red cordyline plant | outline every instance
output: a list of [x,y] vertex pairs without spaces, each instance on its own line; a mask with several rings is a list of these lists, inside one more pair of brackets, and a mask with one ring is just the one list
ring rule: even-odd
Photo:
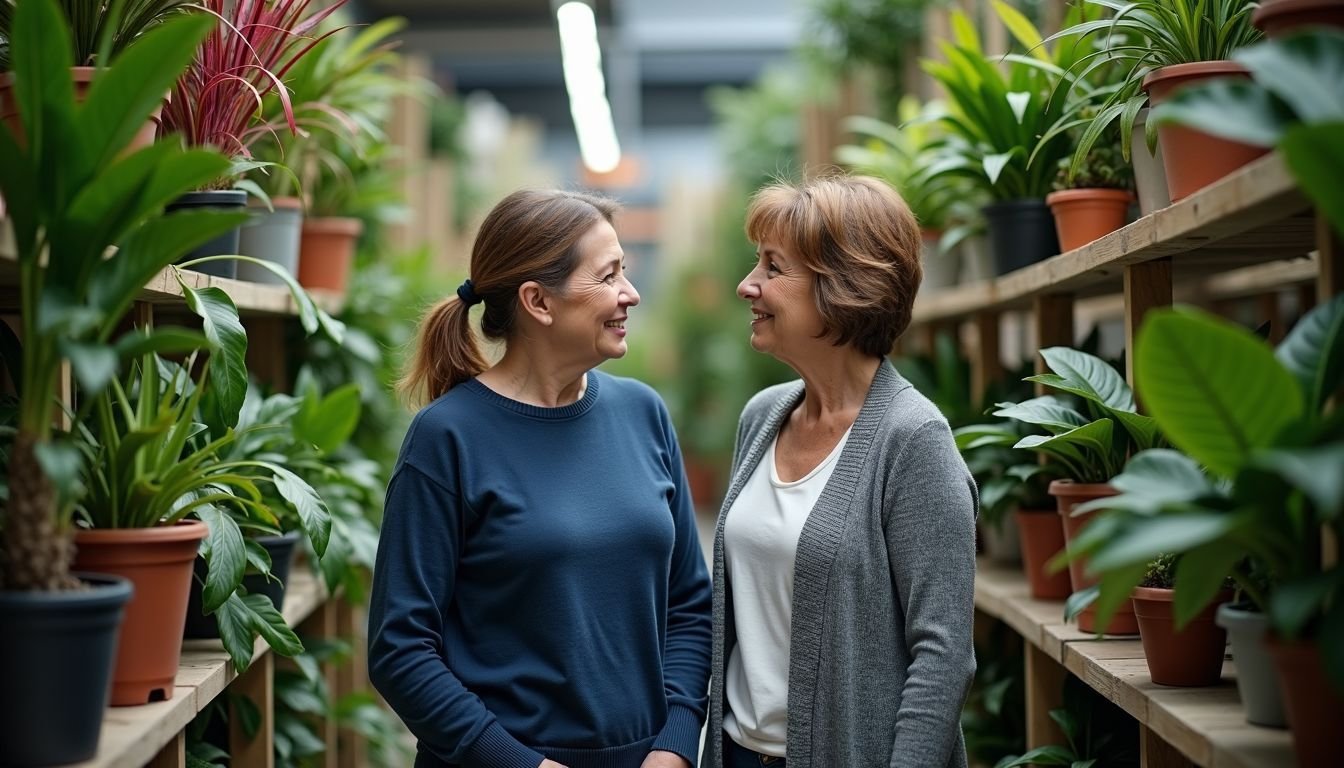
[[250,158],[249,147],[260,135],[274,129],[259,122],[264,96],[274,91],[281,102],[290,131],[299,131],[284,79],[289,70],[321,40],[337,30],[314,37],[309,33],[347,1],[338,0],[308,16],[311,0],[200,0],[199,7],[221,21],[202,43],[193,62],[174,87],[169,104],[163,109],[160,135],[177,132],[186,146],[210,146],[235,157]]

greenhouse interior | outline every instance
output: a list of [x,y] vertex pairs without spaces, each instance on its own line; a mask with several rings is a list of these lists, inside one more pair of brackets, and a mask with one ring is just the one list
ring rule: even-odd
[[1344,0],[0,0],[0,767],[634,768],[976,768],[1330,768],[1344,758]]

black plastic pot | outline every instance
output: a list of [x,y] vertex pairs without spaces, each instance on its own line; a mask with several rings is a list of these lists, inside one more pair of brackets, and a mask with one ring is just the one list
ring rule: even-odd
[[104,574],[76,573],[90,589],[64,592],[0,592],[0,677],[5,692],[0,697],[0,765],[11,768],[57,765],[85,761],[95,756],[105,709],[109,702],[111,678],[123,610],[133,591],[129,580]]
[[[246,211],[247,193],[240,190],[206,190],[184,194],[168,205],[165,210],[169,213],[180,210],[199,209],[216,209],[241,212]],[[181,259],[179,263],[207,256],[239,254],[239,244],[241,225],[199,246]],[[223,260],[194,266],[193,270],[220,277],[235,278],[237,271],[237,261]]]
[[[271,556],[271,573],[276,579],[270,579],[260,574],[247,574],[242,583],[249,594],[266,594],[277,609],[281,610],[298,539],[299,532],[291,532],[282,536],[260,537],[254,540],[263,546]],[[189,596],[184,632],[184,637],[188,639],[213,639],[219,637],[218,622],[213,614],[207,615],[203,613],[203,585],[206,575],[206,563],[199,555],[194,563],[194,575]]]
[[987,220],[988,231],[996,274],[1003,275],[1058,254],[1060,250],[1054,219],[1043,199],[1035,198],[995,202],[981,208]]

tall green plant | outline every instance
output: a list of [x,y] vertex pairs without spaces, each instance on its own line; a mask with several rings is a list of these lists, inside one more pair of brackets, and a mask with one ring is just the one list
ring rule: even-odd
[[212,24],[211,19],[192,15],[171,19],[138,38],[95,79],[83,104],[76,105],[69,64],[75,53],[66,20],[53,0],[25,0],[15,10],[12,43],[15,92],[27,141],[21,148],[7,127],[0,127],[0,190],[7,202],[18,259],[22,354],[16,436],[9,460],[9,503],[6,510],[0,580],[9,589],[58,589],[69,585],[69,519],[80,492],[81,454],[69,439],[53,435],[53,410],[61,368],[68,362],[83,392],[95,398],[115,376],[121,361],[154,351],[182,351],[182,336],[167,330],[117,337],[120,320],[149,278],[192,248],[241,223],[243,215],[183,211],[161,217],[165,203],[223,173],[229,163],[214,152],[157,144],[125,156],[127,145],[185,67]]
[[[1182,555],[1176,573],[1176,619],[1186,623],[1213,597],[1226,577],[1232,576],[1252,603],[1268,612],[1277,631],[1286,638],[1316,637],[1335,682],[1344,687],[1344,566],[1322,567],[1320,543],[1322,527],[1344,535],[1344,414],[1335,400],[1344,383],[1344,299],[1343,295],[1306,315],[1276,350],[1242,328],[1189,308],[1156,312],[1145,323],[1136,342],[1140,390],[1159,425],[1179,451],[1148,451],[1137,454],[1114,483],[1124,494],[1092,505],[1105,510],[1084,530],[1074,549],[1101,578],[1099,621],[1127,596],[1149,561],[1160,552]],[[1267,572],[1273,592],[1266,593],[1251,569]]]
[[[71,34],[73,58],[69,61],[69,66],[91,66],[105,62],[118,55],[137,37],[173,15],[190,9],[190,0],[68,0],[61,0],[60,7]],[[10,47],[14,34],[14,17],[16,0],[0,0],[0,73],[11,69]]]
[[[934,174],[948,173],[968,177],[995,200],[1042,198],[1050,192],[1057,161],[1072,151],[1064,131],[1070,122],[1063,119],[1072,107],[1074,77],[1068,74],[1082,56],[1082,50],[1070,39],[1060,40],[1051,52],[1034,26],[1019,12],[1000,0],[992,0],[999,20],[1029,53],[998,56],[984,50],[979,35],[966,14],[956,10],[951,17],[953,41],[939,41],[946,62],[923,60],[922,65],[948,92],[949,112],[942,119],[949,131],[944,157],[935,167]],[[1080,6],[1069,11],[1072,23],[1084,17]]]

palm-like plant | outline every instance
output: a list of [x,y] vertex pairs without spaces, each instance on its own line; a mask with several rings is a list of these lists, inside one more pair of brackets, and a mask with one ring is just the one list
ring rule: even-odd
[[[1261,34],[1250,22],[1256,4],[1250,0],[1082,0],[1086,4],[1114,13],[1109,19],[1079,19],[1045,41],[1100,39],[1099,49],[1076,60],[1070,70],[1079,83],[1087,83],[1098,69],[1119,67],[1123,74],[1120,80],[1092,93],[1102,100],[1096,115],[1089,120],[1075,148],[1070,175],[1076,174],[1096,141],[1119,118],[1124,159],[1130,159],[1130,139],[1137,114],[1149,101],[1143,89],[1143,81],[1151,72],[1169,65],[1229,59],[1234,51],[1258,40]],[[1149,149],[1156,146],[1156,127],[1151,122],[1146,126]]]
[[0,579],[8,590],[61,589],[71,585],[69,531],[72,510],[80,492],[81,454],[69,439],[53,434],[53,409],[62,367],[69,364],[83,392],[94,398],[112,381],[121,361],[151,351],[185,351],[199,342],[165,330],[116,338],[121,319],[146,282],[183,253],[241,222],[242,216],[208,212],[182,212],[160,217],[163,206],[181,193],[222,174],[229,164],[218,153],[157,144],[123,157],[125,147],[193,55],[212,20],[194,14],[169,20],[135,40],[92,85],[82,107],[76,108],[69,64],[75,55],[66,22],[54,0],[26,0],[16,8],[12,38],[15,88],[27,142],[21,149],[8,127],[0,127],[0,190],[8,203],[18,262],[22,353],[16,435],[9,459],[8,490]]
[[[189,9],[191,0],[65,0],[61,0],[60,6],[71,34],[73,46],[70,66],[90,66],[113,59],[141,34],[175,14]],[[13,24],[16,0],[0,0],[0,73],[10,69],[10,42],[13,38]]]

